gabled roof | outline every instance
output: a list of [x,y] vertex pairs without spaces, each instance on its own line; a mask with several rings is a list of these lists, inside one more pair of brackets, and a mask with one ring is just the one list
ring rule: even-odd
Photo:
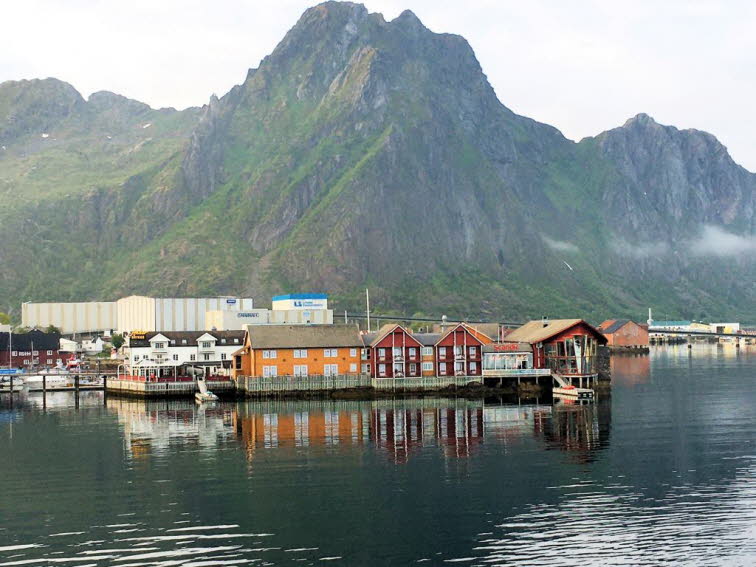
[[203,341],[217,341],[216,337],[207,332],[196,338],[197,343],[198,342]]
[[611,334],[616,332],[627,324],[632,322],[634,322],[628,319],[619,319],[615,320],[608,320],[601,324],[597,329],[604,334]]
[[581,319],[556,319],[543,321],[539,320],[531,321],[513,331],[505,337],[505,342],[527,342],[532,344],[544,341],[571,328],[579,324],[584,324],[595,333],[595,335],[605,340],[599,331]]
[[399,324],[386,324],[381,327],[376,335],[373,339],[369,344],[371,346],[375,346],[388,335],[396,329],[398,328],[402,330],[409,337],[416,342],[422,346],[422,343],[410,332]]
[[483,344],[493,342],[493,339],[484,333],[476,329],[465,323],[459,323],[454,325],[446,331],[442,333],[437,342],[439,342],[445,338],[450,334],[455,331],[461,327],[468,333],[472,336],[477,340]]
[[168,342],[170,339],[161,333],[157,333],[148,339],[148,342],[155,342],[159,341]]
[[294,349],[315,348],[337,348],[342,347],[359,348],[363,346],[362,339],[357,325],[248,325],[247,330],[251,347],[255,349],[281,349],[290,348]]

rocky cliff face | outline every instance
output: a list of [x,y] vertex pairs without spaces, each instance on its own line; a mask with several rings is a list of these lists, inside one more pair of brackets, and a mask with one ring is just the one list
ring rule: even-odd
[[[753,249],[755,176],[736,165],[715,138],[706,133],[661,126],[642,114],[618,128],[574,144],[551,127],[512,113],[496,97],[467,42],[459,36],[431,33],[410,11],[389,22],[360,5],[328,2],[308,10],[275,50],[234,89],[200,109],[158,111],[110,93],[96,93],[86,101],[62,82],[47,85],[0,84],[0,119],[14,115],[13,126],[0,131],[10,148],[0,155],[0,200],[9,203],[4,240],[14,243],[0,254],[18,268],[0,278],[5,297],[13,299],[93,297],[114,293],[250,293],[264,300],[270,292],[312,289],[330,291],[344,308],[359,305],[359,291],[368,284],[377,301],[390,308],[456,315],[639,315],[647,304],[680,316],[732,316],[755,304]],[[34,241],[34,250],[49,263],[24,262],[24,245],[38,230],[22,219],[43,219],[47,240]],[[78,271],[51,263],[50,243],[62,240]],[[703,241],[724,243],[716,252]],[[28,282],[30,268],[39,278]]]

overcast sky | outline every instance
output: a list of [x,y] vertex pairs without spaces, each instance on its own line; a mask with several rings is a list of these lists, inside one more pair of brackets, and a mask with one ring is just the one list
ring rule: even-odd
[[[756,172],[756,1],[633,1],[381,0],[366,0],[367,7],[391,19],[409,7],[431,30],[461,34],[471,43],[484,70],[502,102],[516,112],[556,126],[568,137],[576,140],[616,126],[639,112],[646,112],[662,123],[712,132],[727,146],[736,161]],[[244,79],[248,67],[256,67],[312,2],[291,0],[5,0],[0,25],[0,80],[53,76],[71,83],[86,96],[97,90],[109,90],[157,106],[185,107],[204,104],[213,92],[220,96]]]

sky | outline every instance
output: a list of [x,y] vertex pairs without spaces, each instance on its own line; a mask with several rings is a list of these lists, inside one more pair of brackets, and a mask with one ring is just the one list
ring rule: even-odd
[[[559,128],[566,137],[577,140],[623,124],[629,118],[643,111],[662,124],[705,130],[717,136],[738,163],[756,173],[756,111],[756,2],[736,0],[726,2],[661,0],[609,1],[589,0],[365,0],[370,12],[381,12],[388,21],[409,8],[433,31],[463,35],[470,43],[501,102],[514,111]],[[157,106],[187,107],[204,105],[213,93],[222,96],[275,47],[313,0],[5,0],[0,25],[0,81],[52,77],[69,82],[85,96],[99,90],[108,90]]]

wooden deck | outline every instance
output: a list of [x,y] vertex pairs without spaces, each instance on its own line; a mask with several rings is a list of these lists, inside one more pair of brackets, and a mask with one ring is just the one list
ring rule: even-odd
[[[196,381],[167,382],[149,382],[109,378],[107,382],[106,392],[110,394],[119,394],[143,397],[164,397],[193,396],[199,390]],[[218,394],[233,393],[236,389],[236,385],[230,379],[226,381],[213,381],[207,384],[211,392]]]

